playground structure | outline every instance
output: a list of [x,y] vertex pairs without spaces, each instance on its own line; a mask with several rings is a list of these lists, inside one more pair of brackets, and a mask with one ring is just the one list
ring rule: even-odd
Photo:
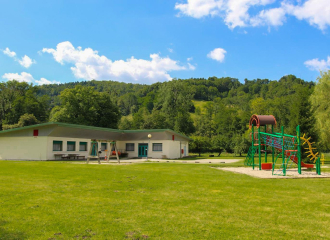
[[[280,133],[274,131],[274,126],[276,127],[277,123],[275,117],[271,115],[252,115],[249,124],[252,131],[251,137],[252,141],[252,146],[250,147],[246,158],[244,164],[248,166],[252,166],[252,168],[259,167],[259,170],[272,170],[272,175],[280,175],[285,176],[288,170],[294,164],[298,164],[298,172],[300,175],[303,167],[309,169],[316,169],[316,174],[321,175],[321,160],[318,152],[314,153],[313,143],[310,142],[310,138],[306,138],[305,134],[301,136],[299,124],[296,128],[297,135],[295,136],[284,133],[284,128],[282,125]],[[302,147],[306,145],[306,149],[308,154],[308,158],[316,164],[307,164],[302,161]],[[271,163],[267,163],[268,152],[271,152]],[[262,163],[262,153],[264,153],[265,163]],[[255,162],[255,155],[258,154],[258,163]],[[256,126],[257,131],[254,130]],[[263,127],[264,131],[261,131]]]
[[[92,139],[88,157],[87,158],[87,163],[88,165],[91,159],[95,159],[99,161],[97,162],[101,165],[100,152],[98,149],[98,143],[101,142],[108,144],[109,144],[109,148],[106,148],[111,150],[113,146],[114,150],[114,151],[108,153],[108,150],[106,150],[105,158],[104,160],[108,163],[111,155],[116,155],[116,156],[118,163],[120,163],[120,159],[119,157],[120,153],[117,149],[117,146],[116,141],[112,141],[100,140]],[[92,154],[94,151],[94,157]]]

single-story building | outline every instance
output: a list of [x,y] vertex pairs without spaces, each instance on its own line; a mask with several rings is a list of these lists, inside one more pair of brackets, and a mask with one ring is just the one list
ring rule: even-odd
[[96,127],[54,122],[49,122],[30,126],[0,131],[0,159],[11,160],[49,160],[78,158],[85,159],[90,156],[97,156],[98,151],[101,157],[113,155],[115,150],[121,155],[131,158],[142,158],[146,157],[153,158],[180,158],[189,155],[189,144],[190,138],[172,130],[166,129],[134,130],[122,130]]

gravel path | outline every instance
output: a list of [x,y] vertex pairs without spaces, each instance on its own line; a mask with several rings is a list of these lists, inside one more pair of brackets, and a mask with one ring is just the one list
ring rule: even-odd
[[245,174],[253,177],[262,178],[330,178],[330,174],[328,173],[321,173],[321,175],[317,175],[315,170],[311,171],[302,171],[302,174],[298,174],[298,169],[291,169],[287,170],[287,175],[285,176],[272,175],[272,171],[268,170],[261,170],[257,169],[253,170],[252,167],[241,167],[233,168],[229,167],[225,167],[223,168],[217,168],[217,169],[225,171],[235,172],[236,173]]
[[[153,162],[166,163],[175,163],[194,164],[211,164],[230,163],[234,163],[239,161],[242,159],[209,159],[189,160],[174,160],[154,159],[150,159],[148,160],[150,161],[146,162],[146,159],[129,159],[125,160],[120,160],[120,163],[123,164],[141,163],[149,163]],[[108,163],[104,161],[101,161],[101,164],[109,165],[110,164],[118,164],[116,160],[111,159]],[[93,160],[88,164],[98,164],[98,161]],[[87,162],[78,162],[84,164]]]

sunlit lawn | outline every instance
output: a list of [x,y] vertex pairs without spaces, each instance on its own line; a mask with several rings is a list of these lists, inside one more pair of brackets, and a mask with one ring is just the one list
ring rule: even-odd
[[0,239],[206,239],[330,239],[330,179],[260,179],[218,170],[207,165],[171,163],[153,163],[122,165],[90,165],[64,162],[20,162],[0,161]]

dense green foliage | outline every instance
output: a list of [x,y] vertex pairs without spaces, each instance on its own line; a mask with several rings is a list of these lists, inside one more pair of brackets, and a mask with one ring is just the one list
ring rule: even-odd
[[[50,120],[105,127],[118,127],[122,129],[163,129],[168,128],[188,135],[195,139],[203,140],[206,144],[192,144],[191,150],[196,152],[211,151],[220,153],[224,151],[233,152],[238,155],[245,153],[249,145],[250,135],[248,128],[248,122],[251,114],[270,114],[275,116],[279,125],[285,126],[285,132],[289,134],[295,134],[296,126],[301,125],[302,132],[312,137],[314,142],[318,141],[317,129],[315,129],[315,117],[309,99],[316,85],[312,82],[307,82],[292,75],[287,75],[275,82],[267,79],[245,80],[243,84],[234,78],[223,78],[211,77],[207,79],[177,79],[167,82],[149,85],[120,83],[113,81],[94,81],[70,83],[35,87],[12,81],[2,84],[3,92],[9,96],[6,101],[0,96],[2,102],[0,118],[4,124],[16,124],[20,116],[26,113],[34,114],[38,121],[42,122]],[[7,89],[13,89],[12,93]],[[119,115],[123,116],[119,121]]]
[[318,83],[315,88],[314,92],[311,97],[311,100],[317,121],[317,126],[319,130],[321,144],[326,148],[330,149],[330,120],[329,115],[330,117],[330,70],[327,72],[323,72],[318,79]]
[[17,124],[3,124],[2,126],[3,130],[6,130],[15,128],[28,126],[38,124],[39,122],[33,114],[31,114],[25,113],[25,114],[21,116]]
[[9,81],[4,83],[0,83],[0,125],[13,125],[18,123],[22,115],[26,114],[30,114],[34,115],[37,121],[44,122],[48,121],[49,110],[49,106],[50,98],[46,95],[37,95],[38,87],[30,85],[26,83],[22,83],[15,81]]
[[53,162],[24,162],[0,161],[0,199],[1,203],[0,224],[0,239],[163,239],[328,239],[330,235],[330,223],[329,212],[330,198],[329,179],[260,179],[215,169],[207,165],[168,163],[153,163],[122,165],[93,165]]
[[66,89],[61,92],[60,97],[60,105],[53,108],[50,115],[50,121],[56,122],[60,122],[78,124],[92,126],[104,127],[113,128],[117,128],[117,124],[120,118],[120,114],[117,106],[113,104],[109,95],[105,93],[96,92],[93,87],[83,87],[79,85],[72,89]]

